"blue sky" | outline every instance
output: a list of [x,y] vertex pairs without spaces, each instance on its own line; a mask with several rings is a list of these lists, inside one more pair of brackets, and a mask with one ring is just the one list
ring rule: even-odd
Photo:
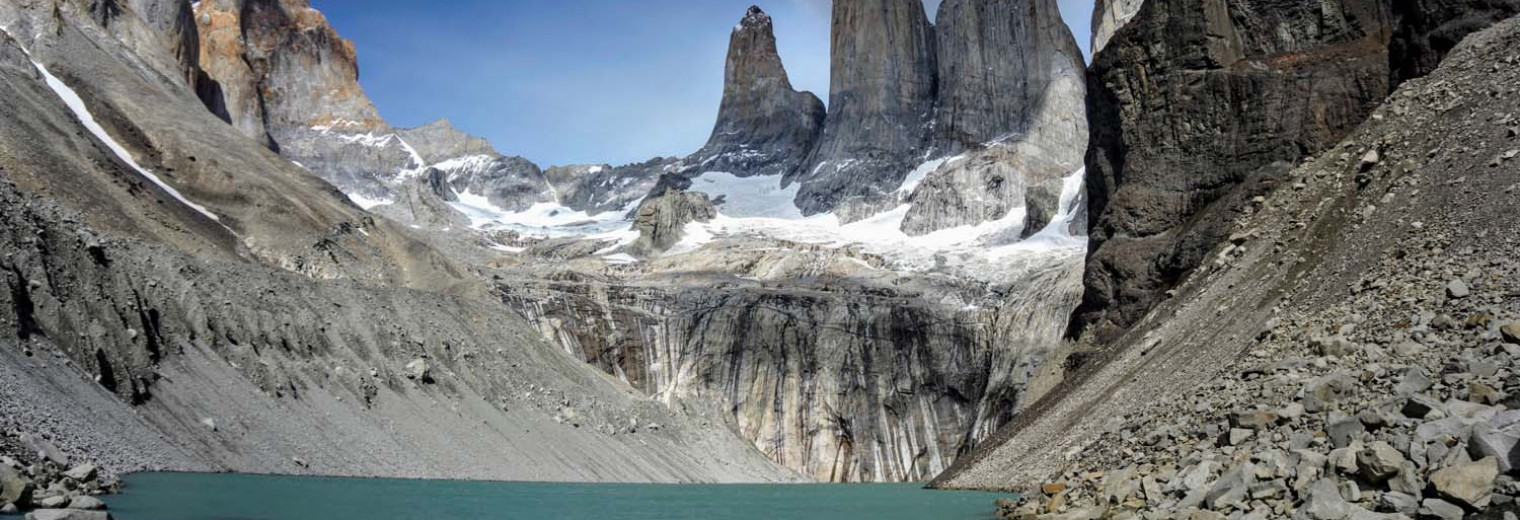
[[[723,67],[730,30],[753,0],[312,0],[343,36],[356,42],[360,59],[361,83],[387,120],[398,126],[417,126],[442,117],[470,133],[487,138],[503,153],[523,156],[543,166],[584,163],[624,164],[657,156],[681,156],[697,150],[707,139],[721,98]],[[829,61],[829,0],[759,0],[758,4],[774,17],[780,53],[796,88],[812,91],[827,101]],[[1059,0],[1066,20],[1084,49],[1088,46],[1091,0]],[[939,0],[925,0],[931,16]]]

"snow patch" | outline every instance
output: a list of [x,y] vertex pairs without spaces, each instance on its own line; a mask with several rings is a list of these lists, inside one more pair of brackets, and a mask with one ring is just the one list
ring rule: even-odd
[[753,217],[758,218],[799,219],[803,218],[801,210],[797,208],[794,201],[801,184],[797,182],[786,188],[780,186],[781,176],[763,176],[741,177],[725,172],[707,172],[693,179],[689,191],[705,193],[717,203],[720,214],[742,218]]
[[370,198],[358,193],[346,193],[345,195],[354,203],[363,209],[368,210],[380,206],[394,203],[395,200],[383,198]]
[[176,189],[142,166],[138,164],[129,152],[105,131],[89,111],[84,102],[73,89],[48,71],[44,65],[34,60],[33,64],[44,77],[46,83],[74,114],[81,124],[103,143],[120,159],[134,170],[180,202],[214,221],[220,222],[220,217],[203,206],[190,201]]

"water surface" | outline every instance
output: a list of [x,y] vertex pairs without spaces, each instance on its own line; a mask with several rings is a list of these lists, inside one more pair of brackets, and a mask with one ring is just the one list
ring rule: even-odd
[[509,483],[254,476],[250,475],[149,473],[128,476],[123,494],[105,498],[117,520],[465,520],[469,519],[582,520],[986,520],[992,518],[993,500],[1003,495],[975,492],[927,491],[916,484],[810,485],[672,485]]

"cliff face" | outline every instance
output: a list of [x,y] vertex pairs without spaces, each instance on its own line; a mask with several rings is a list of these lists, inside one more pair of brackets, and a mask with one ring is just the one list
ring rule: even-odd
[[1145,0],[1099,0],[1095,3],[1092,16],[1091,35],[1091,50],[1095,56],[1104,48],[1115,33],[1132,19],[1139,10]]
[[732,33],[725,68],[725,84],[718,118],[708,142],[703,148],[688,158],[687,162],[704,171],[722,171],[742,176],[785,174],[796,168],[813,145],[822,127],[826,112],[823,103],[813,94],[793,89],[777,51],[771,18],[757,7],[751,7]]
[[1356,0],[1335,1],[1330,18],[1321,2],[1276,2],[1267,7],[1244,9],[1232,3],[1190,0],[1150,0],[1097,57],[1089,75],[1091,140],[1087,163],[1092,235],[1084,301],[1073,323],[1073,333],[1086,329],[1107,335],[1135,323],[1229,234],[1229,222],[1254,195],[1278,182],[1293,163],[1336,142],[1371,113],[1409,66],[1416,70],[1441,56],[1441,46],[1421,43],[1462,34],[1484,25],[1500,12],[1514,12],[1515,1],[1489,9],[1415,3]]
[[[1057,83],[1063,78],[1081,78],[1084,68],[1081,52],[1061,18],[1056,3],[1051,0],[948,0],[940,4],[935,28],[938,62],[938,91],[936,137],[952,144],[946,146],[973,146],[1028,131],[1039,125],[1034,121],[1040,115],[1041,101],[1048,96],[1081,98],[1081,82]],[[1076,137],[1076,124],[1070,124],[1072,131],[1064,138]]]
[[[1042,370],[1060,365],[1061,351],[1055,347],[1068,309],[1074,304],[1079,265],[1057,261],[1019,281],[1003,301],[981,308],[939,302],[936,293],[835,279],[819,273],[811,284],[786,276],[755,283],[724,275],[709,278],[694,274],[622,280],[571,274],[507,280],[501,284],[508,302],[568,351],[658,399],[714,401],[735,419],[739,433],[773,461],[820,480],[835,482],[913,481],[930,478],[1015,416],[1024,404],[1043,393]],[[738,275],[774,277],[777,271],[828,264],[859,265],[825,248],[804,252],[771,247],[732,259],[749,267]],[[662,262],[698,262],[734,253],[709,251]]]
[[[1514,430],[1506,424],[1490,425],[1486,418],[1514,414],[1483,389],[1504,387],[1514,397],[1520,334],[1505,335],[1502,327],[1520,328],[1517,246],[1520,134],[1513,114],[1520,113],[1520,72],[1513,64],[1520,49],[1520,20],[1512,19],[1466,38],[1431,75],[1406,81],[1344,139],[1284,174],[1282,181],[1246,206],[1230,223],[1233,239],[1210,248],[1208,264],[1192,271],[1171,297],[1114,341],[1090,345],[1090,361],[1068,372],[1065,382],[934,483],[940,487],[1030,489],[1057,482],[1072,483],[1069,506],[1080,512],[1106,489],[1128,493],[1114,516],[1177,510],[1184,503],[1227,515],[1251,506],[1223,496],[1229,488],[1278,486],[1250,470],[1270,465],[1286,469],[1268,477],[1288,482],[1262,504],[1279,515],[1364,517],[1363,507],[1410,514],[1420,502],[1399,497],[1423,494],[1429,506],[1451,495],[1430,496],[1473,459],[1505,462]],[[1367,479],[1362,501],[1309,487],[1373,474],[1367,457],[1353,476],[1323,464],[1345,446],[1367,446],[1401,458],[1395,480]],[[1507,496],[1511,468],[1475,475],[1474,486]],[[1134,471],[1139,465],[1174,469],[1197,484],[1152,486],[1157,474]],[[1499,500],[1463,503],[1476,518],[1497,515]],[[1275,454],[1290,452],[1305,462],[1290,470],[1271,461]],[[1387,418],[1364,431],[1355,414]],[[1430,403],[1434,409],[1402,407],[1409,402]],[[1297,506],[1330,504],[1336,512]],[[1121,48],[1126,28],[1108,50]],[[1102,473],[1102,483],[1077,479]],[[1207,483],[1218,473],[1224,488]],[[1233,442],[1198,442],[1230,436]]]
[[934,133],[939,153],[962,153],[933,170],[906,199],[911,206],[902,230],[913,235],[999,220],[1022,207],[1027,219],[1025,231],[1038,230],[1055,212],[1063,178],[1080,168],[1088,132],[1083,99],[1086,90],[1083,57],[1053,2],[1048,0],[946,1],[940,5],[936,29],[939,56],[937,118]]
[[921,2],[914,0],[841,0],[833,3],[831,49],[831,76],[828,115],[819,142],[803,165],[794,171],[789,181],[802,183],[795,202],[806,215],[831,211],[841,206],[864,204],[895,191],[909,170],[920,162],[936,93],[934,35]]

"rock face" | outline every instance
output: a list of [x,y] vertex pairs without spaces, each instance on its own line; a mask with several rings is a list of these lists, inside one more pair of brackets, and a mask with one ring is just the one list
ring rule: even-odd
[[1138,12],[1145,0],[1099,0],[1095,3],[1092,17],[1091,36],[1091,50],[1094,57],[1104,48],[1115,33],[1132,19]]
[[1065,176],[1073,171],[1074,165],[1070,158],[1052,157],[1050,151],[1022,140],[1006,144],[995,144],[982,150],[967,152],[937,167],[907,199],[912,204],[903,223],[903,231],[911,235],[923,235],[934,231],[961,226],[975,225],[1005,218],[1021,207],[1028,220],[1023,228],[1026,232],[1039,230],[1058,212],[1060,190]]
[[468,226],[471,221],[465,215],[447,204],[459,200],[445,173],[435,168],[429,168],[424,173],[405,182],[395,202],[371,208],[372,212],[388,217],[400,223],[430,229],[441,229],[462,228]]
[[607,165],[581,165],[552,167],[545,170],[545,176],[556,191],[558,202],[567,207],[592,214],[621,211],[631,212],[635,203],[652,194],[661,177],[680,168],[681,160],[674,158],[655,158],[648,161],[615,167]]
[[[1136,322],[1230,233],[1229,222],[1251,198],[1280,180],[1296,161],[1332,145],[1364,119],[1390,91],[1403,68],[1439,58],[1440,46],[1430,46],[1424,51],[1390,53],[1390,48],[1409,49],[1405,42],[1460,35],[1486,24],[1489,16],[1468,15],[1466,5],[1439,6],[1377,0],[1337,1],[1334,17],[1324,18],[1324,4],[1314,1],[1273,3],[1271,8],[1243,9],[1220,2],[1196,0],[1150,0],[1095,59],[1089,78],[1091,142],[1086,162],[1092,236],[1084,302],[1073,321],[1073,333],[1091,329],[1104,338]],[[1503,2],[1494,12],[1511,10],[1516,2]],[[1420,30],[1440,27],[1428,35]]]
[[505,211],[521,211],[539,203],[556,201],[556,191],[549,183],[544,171],[533,163],[521,157],[494,155],[467,155],[433,164],[430,169],[442,172],[454,192],[485,197],[490,204]]
[[[938,81],[936,138],[947,143],[945,149],[974,146],[1019,134],[1045,134],[1035,131],[1039,117],[1065,117],[1066,134],[1048,136],[1077,158],[1081,147],[1071,146],[1085,131],[1078,102],[1082,97],[1084,66],[1081,51],[1063,21],[1054,0],[947,0],[941,4],[936,18],[935,39],[937,46]],[[1041,114],[1045,98],[1070,98],[1069,104],[1058,109],[1061,114]],[[1063,91],[1050,91],[1054,85],[1064,79]]]
[[[1042,394],[1042,367],[1061,365],[1061,353],[1049,346],[1061,333],[1067,310],[1074,302],[1079,267],[1075,263],[1037,271],[1015,285],[1020,289],[983,309],[939,302],[934,296],[884,284],[860,283],[820,272],[812,285],[774,271],[829,264],[840,252],[821,249],[803,254],[777,247],[767,253],[741,252],[731,261],[751,267],[737,276],[779,276],[782,282],[745,282],[733,276],[659,276],[620,282],[568,274],[504,280],[500,285],[508,301],[567,351],[661,400],[712,400],[736,420],[739,432],[772,460],[814,478],[834,482],[909,481],[930,478],[1013,417],[1024,404]],[[726,253],[704,250],[687,258],[654,259],[649,262],[688,262],[722,258]],[[698,264],[677,271],[699,273],[715,264]]]
[[[827,120],[816,148],[788,180],[802,183],[796,199],[797,206],[808,215],[831,211],[843,205],[868,204],[872,199],[890,195],[920,159],[933,113],[936,89],[936,69],[933,31],[921,2],[914,0],[841,0],[833,3],[831,49],[831,78]],[[869,212],[845,209],[864,216]]]
[[[1520,495],[1512,453],[1520,418],[1509,406],[1516,395],[1520,350],[1504,342],[1503,317],[1520,314],[1520,263],[1514,256],[1520,219],[1513,203],[1520,154],[1514,114],[1520,113],[1520,57],[1520,19],[1511,19],[1465,38],[1430,76],[1407,80],[1343,140],[1285,174],[1279,183],[1233,217],[1229,240],[1208,251],[1209,263],[1191,272],[1168,300],[1115,341],[1078,343],[1096,354],[998,434],[937,479],[935,486],[1030,490],[1046,484],[1064,484],[1070,492],[1005,508],[1037,515],[1107,505],[1113,518],[1184,512],[1195,518],[1296,515],[1308,518],[1374,518],[1370,511],[1456,518],[1467,512],[1489,518]],[[1464,298],[1448,294],[1448,286],[1459,278],[1470,291]],[[1140,490],[1109,499],[1105,490]],[[1106,53],[1131,33],[1127,27]]]
[[725,84],[717,121],[707,145],[687,159],[687,163],[704,171],[722,171],[741,176],[786,174],[796,168],[812,147],[822,129],[826,110],[821,100],[811,93],[794,91],[777,51],[771,16],[752,6],[732,33],[725,69]]
[[661,196],[645,200],[636,211],[634,227],[640,234],[638,240],[629,246],[629,252],[636,255],[648,255],[664,251],[675,245],[682,237],[685,225],[692,222],[708,222],[718,215],[716,209],[706,194],[669,189]]
[[214,0],[196,3],[196,15],[204,38],[213,40],[202,46],[201,66],[221,88],[230,122],[252,137],[318,126],[378,129],[386,126],[358,83],[359,74],[354,44],[340,37],[321,13],[311,8],[307,0]]
[[132,10],[138,14],[159,37],[162,43],[170,52],[178,66],[178,72],[192,89],[196,88],[202,74],[199,62],[199,37],[193,9],[189,0],[130,0],[128,4]]

